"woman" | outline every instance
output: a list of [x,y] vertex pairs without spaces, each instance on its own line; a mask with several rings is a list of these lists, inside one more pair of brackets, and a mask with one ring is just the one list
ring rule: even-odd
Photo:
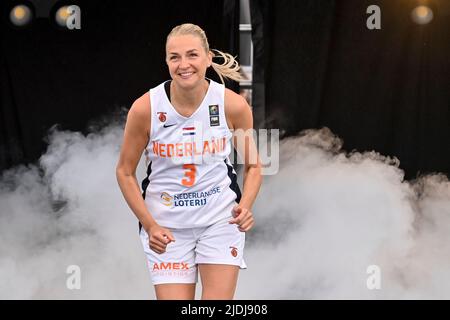
[[[202,299],[233,299],[239,270],[246,267],[243,257],[245,234],[255,224],[251,209],[262,182],[260,160],[251,134],[238,141],[236,133],[242,131],[252,131],[252,112],[244,98],[212,80],[205,78],[206,69],[211,66],[222,78],[240,80],[239,66],[232,56],[215,50],[224,60],[223,65],[212,62],[214,55],[209,46],[205,33],[200,27],[192,24],[184,24],[174,28],[166,39],[166,61],[172,80],[164,82],[143,95],[134,102],[128,113],[120,157],[116,171],[118,182],[125,199],[140,222],[140,234],[155,290],[157,299],[194,299],[198,271],[202,282]],[[244,184],[242,196],[236,181],[236,174],[229,159],[232,136],[235,149],[244,161]],[[147,176],[142,183],[142,195],[134,172],[144,149],[148,165]]]

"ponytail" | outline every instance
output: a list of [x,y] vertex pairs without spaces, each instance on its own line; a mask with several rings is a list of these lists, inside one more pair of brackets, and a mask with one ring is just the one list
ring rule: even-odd
[[228,53],[225,53],[219,50],[211,49],[214,58],[219,56],[225,61],[221,64],[213,62],[212,67],[217,74],[218,74],[220,78],[222,83],[224,83],[224,78],[230,79],[235,81],[239,81],[244,79],[240,72],[240,65],[232,55]]

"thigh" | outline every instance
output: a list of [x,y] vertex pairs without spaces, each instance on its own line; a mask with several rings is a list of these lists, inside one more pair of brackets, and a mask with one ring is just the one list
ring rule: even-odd
[[220,264],[199,264],[198,266],[202,283],[202,299],[227,300],[233,299],[238,278],[239,266]]
[[196,252],[195,263],[198,264],[214,264],[238,266],[242,269],[246,269],[247,267],[243,257],[245,244],[245,232],[240,232],[235,224],[228,224],[229,218],[216,222],[216,223],[201,230],[197,237],[198,238],[195,251]]
[[142,229],[140,234],[142,242],[147,259],[147,264],[150,274],[152,282],[155,286],[156,294],[167,299],[171,293],[177,294],[176,288],[180,288],[180,294],[184,296],[189,295],[197,281],[197,267],[195,263],[195,239],[192,230],[188,229],[170,229],[176,241],[167,245],[166,252],[159,254],[150,249],[149,244],[149,238],[147,233]]
[[190,284],[184,283],[170,283],[168,284],[161,284],[155,285],[155,290],[157,300],[195,300],[195,283]]

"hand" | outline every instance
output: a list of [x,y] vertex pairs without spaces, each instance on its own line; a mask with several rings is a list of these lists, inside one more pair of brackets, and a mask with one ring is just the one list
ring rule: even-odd
[[252,212],[245,208],[240,206],[241,205],[236,205],[233,209],[233,219],[228,222],[231,224],[236,224],[240,227],[238,227],[239,231],[244,232],[248,231],[252,228],[254,224],[254,220]]
[[175,239],[169,230],[165,228],[158,225],[149,228],[147,232],[149,236],[149,248],[159,254],[163,254],[166,250],[166,246],[171,242],[175,242]]

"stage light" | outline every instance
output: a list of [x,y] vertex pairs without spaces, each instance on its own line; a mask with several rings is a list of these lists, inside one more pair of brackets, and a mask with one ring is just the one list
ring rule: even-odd
[[55,15],[55,19],[59,26],[60,25],[62,27],[66,27],[66,23],[68,16],[69,18],[68,6],[63,6],[57,10]]
[[411,14],[412,19],[415,23],[420,24],[422,25],[427,24],[433,19],[433,12],[429,7],[423,5],[419,6],[418,6],[414,9],[413,10]]
[[24,5],[18,5],[14,7],[13,7],[10,13],[10,19],[13,24],[20,27],[27,25],[32,19],[33,14],[31,10],[28,6]]

